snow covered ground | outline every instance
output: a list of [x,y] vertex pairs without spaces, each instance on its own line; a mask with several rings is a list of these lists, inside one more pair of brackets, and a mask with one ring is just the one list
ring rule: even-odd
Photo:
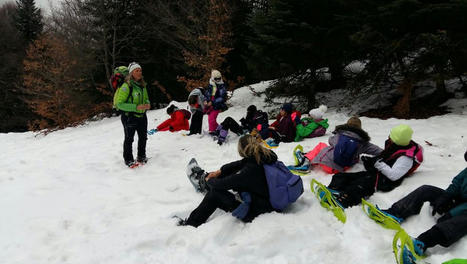
[[[263,214],[247,225],[219,210],[203,225],[198,228],[175,226],[174,214],[185,217],[201,202],[202,195],[195,192],[186,177],[185,166],[192,157],[196,157],[201,166],[208,170],[216,170],[223,164],[239,158],[236,149],[238,137],[230,134],[226,145],[218,146],[208,135],[187,137],[179,133],[162,132],[148,137],[147,154],[151,158],[146,166],[132,170],[125,167],[122,158],[123,129],[119,118],[115,117],[73,128],[69,128],[44,136],[31,133],[16,133],[0,134],[1,155],[0,162],[0,264],[93,263],[225,263],[395,263],[392,251],[393,231],[384,229],[365,216],[359,206],[347,209],[347,223],[343,224],[337,221],[332,214],[320,207],[308,186],[313,177],[327,185],[332,178],[320,171],[314,171],[304,178],[305,193],[287,212]],[[405,180],[402,186],[389,193],[377,193],[369,200],[385,208],[422,184],[430,184],[445,188],[454,176],[467,166],[462,156],[467,147],[466,101],[458,100],[449,104],[457,109],[457,113],[420,120],[376,119],[362,118],[363,126],[376,144],[382,146],[391,127],[402,123],[409,124],[415,132],[414,139],[424,147],[425,161],[413,176]],[[248,105],[256,104],[260,110],[266,104],[246,88],[237,89],[231,101],[233,107],[219,115],[219,121],[228,116],[238,119],[243,116]],[[426,262],[439,263],[455,257],[467,258],[467,236],[448,249],[437,247],[430,249]],[[402,226],[410,235],[417,236],[435,223],[429,205],[425,204],[420,215],[408,219]],[[326,141],[334,126],[345,122],[349,116],[330,107],[326,115],[331,126],[326,136],[300,142],[308,151],[319,142]],[[286,164],[293,164],[291,152],[297,143],[282,143],[275,151]],[[164,110],[149,111],[150,128],[168,118]],[[265,82],[252,87],[261,90],[269,83]],[[359,171],[364,167],[358,163],[351,171]],[[186,103],[176,103],[180,107],[186,107]],[[207,129],[207,117],[203,124]]]

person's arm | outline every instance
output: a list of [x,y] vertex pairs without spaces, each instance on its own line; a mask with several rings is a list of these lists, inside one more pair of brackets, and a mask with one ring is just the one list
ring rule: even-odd
[[221,177],[221,178],[228,175],[233,174],[239,171],[244,165],[244,160],[242,159],[243,160],[239,160],[232,162],[228,163],[224,165],[220,168],[221,174],[219,177]]
[[223,176],[207,179],[207,183],[211,188],[224,190],[237,189],[243,186],[248,182],[248,178],[252,176],[251,175],[250,171],[247,167],[242,165],[240,170],[236,173],[231,174]]
[[445,191],[451,195],[451,197],[457,197],[461,196],[462,188],[462,184],[464,180],[467,176],[467,168],[466,168],[456,176],[453,178],[452,182],[448,187]]
[[382,161],[376,161],[374,165],[375,168],[385,176],[392,181],[395,181],[399,179],[407,173],[412,167],[413,163],[413,159],[409,157],[405,156],[400,156],[393,165],[392,167],[391,167],[384,162]]
[[117,109],[127,112],[136,112],[137,108],[137,104],[135,104],[131,102],[126,102],[129,97],[130,89],[127,83],[125,83],[119,88],[118,95],[116,101],[116,105]]
[[467,202],[465,202],[463,203],[458,205],[449,211],[449,214],[452,216],[464,215],[467,214]]
[[363,145],[363,149],[362,149],[361,153],[363,153],[375,156],[379,155],[383,150],[378,146],[372,143],[368,142],[367,143]]

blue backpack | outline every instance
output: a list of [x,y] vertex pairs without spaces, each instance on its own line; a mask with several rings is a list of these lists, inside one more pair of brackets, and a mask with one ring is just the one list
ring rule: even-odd
[[358,161],[358,157],[356,157],[356,153],[360,146],[360,141],[354,138],[341,134],[338,139],[338,141],[334,149],[334,162],[339,165],[343,167],[348,167],[354,165]]
[[304,191],[302,179],[298,176],[290,172],[284,164],[280,161],[276,161],[275,163],[271,164],[264,164],[263,166],[264,168],[268,186],[270,198],[270,202],[273,208],[280,211],[286,208],[290,204],[296,201]]

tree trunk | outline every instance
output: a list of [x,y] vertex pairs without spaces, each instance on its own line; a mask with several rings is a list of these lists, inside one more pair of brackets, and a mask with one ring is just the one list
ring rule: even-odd
[[410,101],[412,93],[413,85],[412,81],[406,79],[396,88],[402,93],[402,97],[401,97],[393,108],[394,115],[399,118],[408,118],[410,113]]

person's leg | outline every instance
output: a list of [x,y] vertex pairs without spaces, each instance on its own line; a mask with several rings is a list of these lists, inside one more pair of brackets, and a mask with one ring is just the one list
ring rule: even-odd
[[435,225],[427,231],[419,235],[417,239],[421,241],[425,244],[425,249],[439,244],[444,247],[448,247],[459,240],[467,234],[467,215],[458,215],[460,216],[455,216],[442,222]]
[[333,175],[330,183],[328,186],[328,188],[338,191],[342,191],[347,186],[352,183],[353,180],[357,179],[356,174],[358,175],[361,173],[359,172],[355,173],[338,173]]
[[218,110],[211,110],[208,114],[209,132],[211,132],[215,131],[218,126],[217,120],[216,120],[218,115],[220,111]]
[[136,129],[136,125],[132,119],[132,118],[128,116],[123,113],[121,116],[121,120],[123,125],[124,131],[123,155],[124,160],[127,165],[134,160],[132,152],[132,145],[134,136]]
[[337,199],[344,208],[360,204],[362,198],[370,196],[375,192],[375,188],[376,175],[369,173],[366,170],[361,172],[353,173],[348,173],[351,178],[350,182],[347,186],[343,187]]
[[202,127],[203,113],[200,111],[195,111],[193,114],[191,121],[190,130],[189,134],[196,134],[201,133],[202,129]]
[[222,128],[226,130],[230,130],[235,133],[238,134],[242,134],[243,132],[242,128],[241,127],[234,119],[230,117],[226,117],[222,123],[221,124]]
[[397,202],[393,204],[390,208],[385,211],[397,217],[404,219],[412,215],[419,214],[424,202],[429,201],[430,203],[434,202],[437,198],[445,192],[443,189],[434,186],[428,185],[423,185],[412,192]]
[[136,128],[138,136],[138,146],[137,157],[138,161],[145,161],[146,157],[146,152],[147,132],[147,127],[148,123],[146,114],[145,113],[143,117],[137,118],[137,128]]
[[206,222],[212,213],[218,208],[228,212],[232,211],[237,208],[240,202],[236,200],[234,194],[228,191],[222,190],[210,190],[196,209],[192,211],[190,215],[186,221],[186,224],[196,227]]

